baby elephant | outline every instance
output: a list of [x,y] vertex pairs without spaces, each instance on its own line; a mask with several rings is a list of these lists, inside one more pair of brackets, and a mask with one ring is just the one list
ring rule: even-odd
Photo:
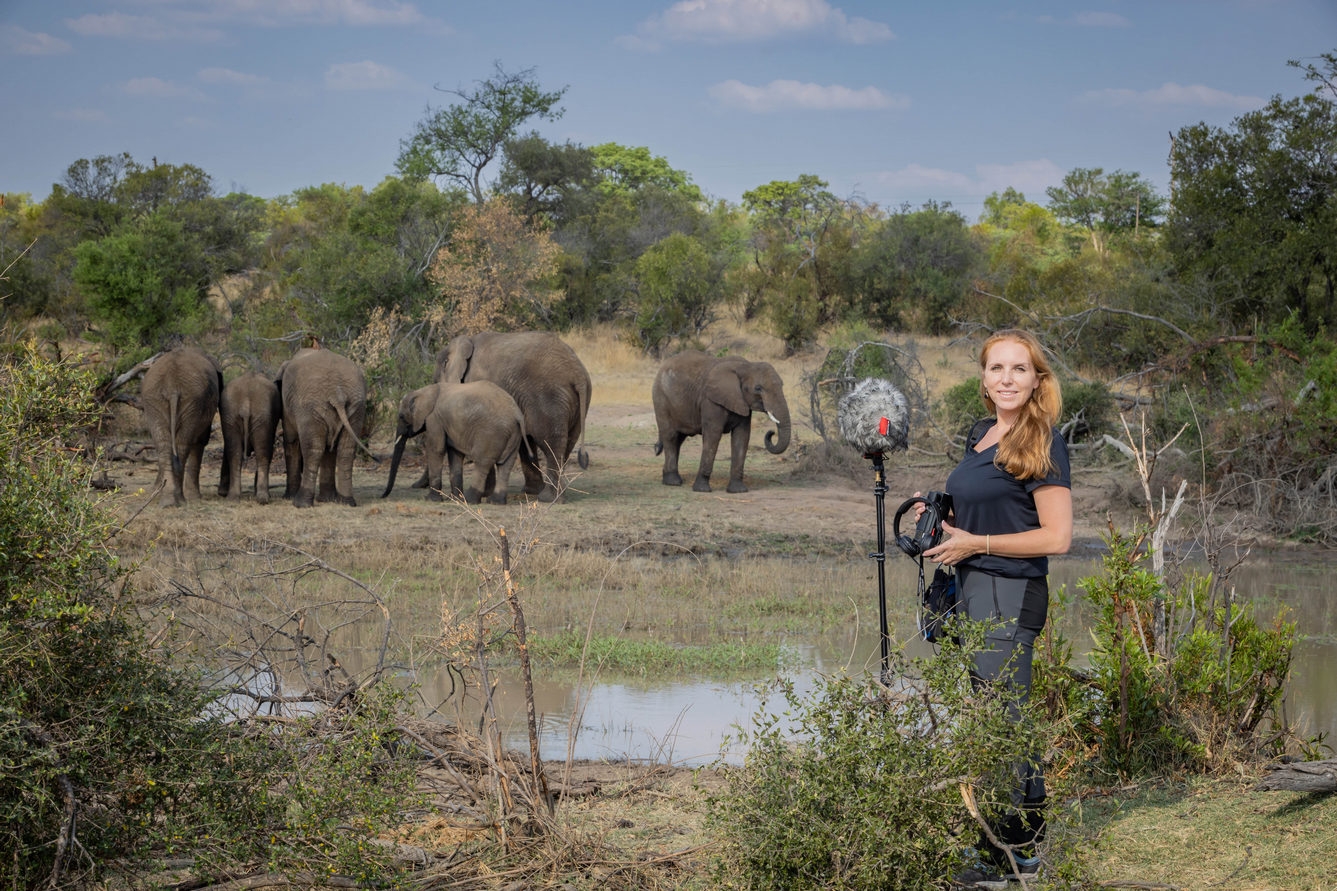
[[218,495],[237,501],[241,494],[241,469],[247,457],[254,453],[256,461],[254,480],[256,502],[262,504],[269,504],[269,476],[277,429],[282,415],[282,404],[278,387],[269,376],[252,371],[233,379],[223,389],[219,407],[224,443],[224,452]]
[[[397,420],[396,441],[387,487],[382,497],[390,495],[408,438],[426,431],[425,447],[428,475],[428,500],[442,500],[442,463],[448,458],[450,469],[450,492],[471,504],[478,504],[485,495],[493,504],[506,504],[509,474],[525,438],[523,417],[513,397],[496,384],[485,380],[463,383],[442,382],[426,386],[407,394],[401,402]],[[474,466],[469,487],[463,486],[463,463],[466,456],[473,461]]]

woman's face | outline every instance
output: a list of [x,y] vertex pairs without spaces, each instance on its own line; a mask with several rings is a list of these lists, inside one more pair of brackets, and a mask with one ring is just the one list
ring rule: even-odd
[[1016,413],[1029,400],[1038,386],[1039,376],[1032,362],[1029,350],[1023,343],[1011,340],[1001,340],[991,346],[983,364],[983,384],[999,414]]

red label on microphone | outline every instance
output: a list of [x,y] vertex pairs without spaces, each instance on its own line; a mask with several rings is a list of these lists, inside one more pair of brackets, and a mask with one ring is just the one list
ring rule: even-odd
[[878,430],[880,435],[885,436],[889,433],[889,420],[885,417],[880,418]]

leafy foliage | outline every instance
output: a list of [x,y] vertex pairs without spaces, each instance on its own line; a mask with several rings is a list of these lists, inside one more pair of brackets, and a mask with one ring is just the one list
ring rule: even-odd
[[556,295],[547,281],[555,273],[560,250],[545,230],[529,226],[504,200],[497,199],[469,207],[463,211],[449,243],[437,255],[428,273],[429,280],[439,288],[442,301],[451,307],[456,333],[472,333],[489,329],[512,330],[546,322]]
[[963,837],[974,840],[975,828],[957,784],[972,785],[984,815],[996,815],[1016,780],[1011,765],[1040,749],[1047,730],[1043,722],[1011,720],[1001,699],[972,692],[966,678],[970,663],[969,648],[983,644],[983,628],[964,630],[964,644],[947,643],[935,657],[895,666],[896,686],[888,689],[845,676],[823,679],[814,692],[802,696],[789,684],[780,684],[785,701],[784,716],[763,711],[754,717],[745,765],[728,773],[725,789],[708,797],[707,823],[721,843],[713,861],[718,887],[745,889],[865,889],[938,887],[965,862]]
[[1168,771],[1207,772],[1229,764],[1233,756],[1249,757],[1277,743],[1286,729],[1277,710],[1288,675],[1297,632],[1294,623],[1279,620],[1270,628],[1257,623],[1249,606],[1214,594],[1208,579],[1193,576],[1175,591],[1144,565],[1148,557],[1140,536],[1111,533],[1103,576],[1085,579],[1081,584],[1096,615],[1088,682],[1070,668],[1071,648],[1051,630],[1038,649],[1036,693],[1072,723],[1078,751],[1093,753],[1092,767],[1124,778],[1164,774]]
[[468,190],[475,203],[484,203],[490,190],[484,179],[484,171],[496,160],[503,145],[518,133],[520,127],[533,118],[556,121],[564,113],[557,105],[565,92],[565,88],[550,92],[542,91],[532,68],[508,73],[498,62],[492,77],[482,81],[473,91],[457,90],[449,91],[463,101],[448,107],[429,111],[408,140],[402,140],[396,166],[400,173],[409,178],[443,177]]
[[1181,275],[1207,282],[1215,301],[1227,308],[1230,321],[1243,325],[1256,318],[1275,323],[1295,308],[1309,333],[1337,321],[1337,267],[1331,247],[1337,237],[1337,163],[1333,163],[1337,134],[1337,53],[1322,54],[1322,67],[1294,63],[1316,87],[1316,91],[1297,99],[1273,98],[1264,108],[1238,117],[1228,129],[1197,123],[1176,133],[1169,162],[1176,195],[1168,221],[1166,242]]
[[152,657],[139,625],[121,600],[125,573],[106,544],[115,529],[110,516],[87,496],[90,469],[74,448],[92,419],[91,380],[70,364],[48,361],[30,347],[18,347],[0,362],[0,671],[0,820],[8,856],[0,859],[0,875],[6,885],[31,887],[46,879],[58,887],[75,880],[81,869],[144,850],[159,840],[189,838],[202,849],[223,844],[245,851],[244,833],[258,822],[263,808],[234,771],[244,748],[202,715],[209,699],[193,674],[176,671]]

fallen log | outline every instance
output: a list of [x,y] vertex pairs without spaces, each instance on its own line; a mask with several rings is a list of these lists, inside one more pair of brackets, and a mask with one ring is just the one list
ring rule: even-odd
[[1267,774],[1254,787],[1254,791],[1291,791],[1309,793],[1326,793],[1337,792],[1337,758],[1313,761],[1272,763],[1266,766]]

